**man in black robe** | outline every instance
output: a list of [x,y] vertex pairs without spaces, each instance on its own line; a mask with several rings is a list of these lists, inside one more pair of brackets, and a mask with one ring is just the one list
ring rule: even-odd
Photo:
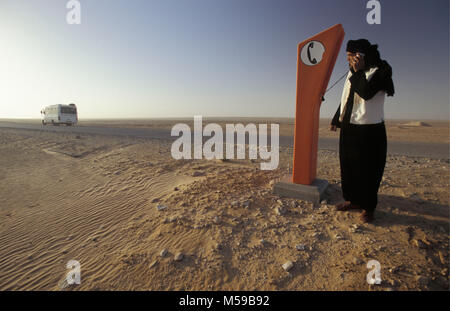
[[377,198],[379,186],[382,178],[386,161],[387,140],[384,122],[384,103],[385,95],[394,96],[394,87],[392,79],[392,69],[386,61],[380,59],[377,45],[371,45],[367,39],[355,40],[350,40],[347,45],[347,57],[350,69],[344,88],[341,103],[331,123],[331,130],[335,131],[340,128],[339,152],[341,172],[341,181],[343,195],[345,202],[336,205],[337,211],[346,211],[352,209],[363,209],[361,217],[363,222],[372,222],[374,218],[374,212],[378,202]]

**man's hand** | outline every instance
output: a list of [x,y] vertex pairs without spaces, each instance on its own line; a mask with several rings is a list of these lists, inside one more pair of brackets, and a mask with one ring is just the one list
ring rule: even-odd
[[336,132],[337,131],[337,127],[335,125],[331,125],[330,127],[330,131],[332,131]]
[[350,64],[355,72],[356,72],[364,68],[365,66],[364,58],[358,53],[353,57]]

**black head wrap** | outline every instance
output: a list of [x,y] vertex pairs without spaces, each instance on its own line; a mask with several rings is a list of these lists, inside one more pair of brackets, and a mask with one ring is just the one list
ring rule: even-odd
[[347,44],[347,52],[356,53],[362,53],[366,56],[364,58],[366,66],[366,69],[372,67],[377,66],[381,63],[380,54],[378,50],[378,45],[373,45],[366,39],[361,39],[357,40],[349,40]]
[[357,52],[366,54],[369,52],[371,45],[369,41],[365,39],[361,39],[357,40],[349,40],[347,44],[347,51],[353,53],[357,53]]

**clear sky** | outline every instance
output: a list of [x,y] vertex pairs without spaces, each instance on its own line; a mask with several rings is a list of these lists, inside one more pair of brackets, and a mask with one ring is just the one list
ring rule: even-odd
[[[380,55],[392,65],[396,90],[396,97],[387,97],[385,108],[386,118],[429,119],[449,120],[449,0],[420,1],[416,0],[381,0],[381,25],[369,25],[366,21],[366,0],[137,0],[81,0],[81,25],[66,24],[67,0],[0,0],[0,118],[40,118],[39,110],[46,105],[76,103],[80,118],[141,118],[211,116],[260,117],[293,117],[295,110],[297,43],[335,24],[341,23],[347,33],[329,85],[346,72],[345,45],[347,40],[365,38],[379,45]],[[331,117],[337,108],[343,86],[342,82],[326,95],[321,110],[321,117]]]

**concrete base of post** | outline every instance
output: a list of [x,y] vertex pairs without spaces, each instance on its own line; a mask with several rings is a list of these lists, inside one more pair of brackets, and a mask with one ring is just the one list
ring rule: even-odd
[[328,181],[320,179],[315,179],[311,185],[296,184],[292,182],[292,175],[285,175],[281,181],[275,183],[273,189],[273,193],[279,195],[280,197],[293,198],[311,202],[316,205],[319,205],[321,201],[324,197],[324,194],[328,186]]

